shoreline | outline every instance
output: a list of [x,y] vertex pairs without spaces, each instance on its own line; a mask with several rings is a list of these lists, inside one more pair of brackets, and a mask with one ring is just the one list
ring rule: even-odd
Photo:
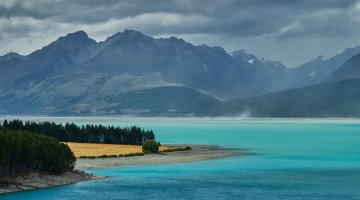
[[241,149],[234,149],[213,145],[177,145],[162,145],[168,147],[184,147],[188,146],[193,149],[188,151],[162,152],[154,154],[147,154],[143,156],[107,158],[97,158],[93,159],[85,158],[77,158],[75,170],[71,172],[67,172],[61,175],[56,175],[45,173],[40,173],[36,172],[10,179],[11,183],[4,186],[0,184],[0,198],[2,194],[32,190],[42,189],[88,181],[102,179],[107,177],[90,174],[83,171],[86,170],[99,168],[120,167],[154,164],[171,163],[180,163],[202,161],[233,156],[242,156],[249,155],[252,153],[240,152]]
[[6,185],[0,183],[0,195],[5,194],[24,191],[36,190],[60,186],[81,182],[106,178],[107,177],[92,175],[94,174],[89,174],[82,171],[75,170],[70,172],[65,172],[64,174],[58,175],[53,174],[45,173],[34,172],[26,175],[20,175],[14,178],[7,179],[10,183]]
[[78,158],[74,169],[80,170],[84,170],[100,168],[117,167],[121,167],[141,165],[151,164],[174,163],[194,162],[234,156],[241,156],[248,155],[251,153],[243,152],[239,152],[238,149],[232,149],[214,145],[180,145],[164,145],[163,146],[175,148],[189,146],[193,150],[185,151],[165,152],[161,152],[154,154],[146,154],[143,156],[126,157],[110,158],[98,158],[94,159],[82,158]]

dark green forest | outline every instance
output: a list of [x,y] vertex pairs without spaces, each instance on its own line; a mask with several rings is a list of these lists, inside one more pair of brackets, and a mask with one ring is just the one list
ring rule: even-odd
[[96,125],[86,125],[78,126],[74,123],[58,124],[51,122],[32,122],[28,121],[24,122],[20,120],[16,119],[11,121],[4,120],[4,122],[0,124],[0,130],[26,131],[43,134],[44,135],[53,137],[63,142],[72,142],[93,143],[116,144],[121,144],[142,145],[147,140],[153,140],[156,138],[152,130],[148,131],[135,126],[129,127],[120,128],[120,127]]
[[73,169],[75,164],[76,158],[67,145],[58,141],[67,142],[102,143],[109,144],[123,144],[142,145],[146,141],[155,139],[154,131],[147,131],[135,126],[122,128],[111,126],[106,127],[101,125],[88,125],[78,126],[73,123],[59,124],[52,122],[32,122],[28,121],[24,122],[20,120],[16,119],[11,121],[5,120],[0,125],[0,178],[9,177],[19,174],[35,171],[44,171],[52,173],[62,173]]
[[18,131],[0,130],[0,178],[16,176],[14,175],[26,173],[33,171],[44,171],[52,173],[61,173],[73,170],[76,159],[74,155],[68,146],[51,137],[34,133]]

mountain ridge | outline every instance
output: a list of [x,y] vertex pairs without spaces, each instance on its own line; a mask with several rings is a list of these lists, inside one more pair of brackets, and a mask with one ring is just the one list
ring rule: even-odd
[[[141,113],[141,115],[156,114],[194,114],[196,107],[201,107],[200,100],[206,105],[210,102],[215,104],[232,99],[248,98],[303,86],[320,83],[326,75],[339,68],[338,64],[359,51],[360,47],[350,48],[335,56],[327,59],[317,58],[297,68],[288,68],[280,62],[259,58],[242,50],[227,53],[221,46],[194,45],[180,38],[173,37],[167,38],[153,38],[133,30],[126,30],[108,37],[103,41],[98,42],[91,38],[83,31],[79,31],[60,37],[55,41],[44,47],[26,56],[11,53],[0,57],[0,113],[20,113],[59,114],[62,108],[68,114],[89,113],[93,115],[102,114]],[[174,108],[164,106],[161,110],[151,102],[145,103],[139,100],[142,94],[144,99],[155,100],[151,97],[151,92],[164,95],[157,98],[165,105],[170,105]],[[323,75],[310,79],[306,78],[313,68],[319,70]],[[129,104],[129,99],[136,98],[133,105]],[[182,102],[168,96],[178,96]],[[184,107],[184,102],[190,102],[194,99],[194,105],[187,103]],[[184,95],[176,95],[171,89]],[[161,97],[173,102],[161,101]],[[66,109],[71,107],[73,111]]]

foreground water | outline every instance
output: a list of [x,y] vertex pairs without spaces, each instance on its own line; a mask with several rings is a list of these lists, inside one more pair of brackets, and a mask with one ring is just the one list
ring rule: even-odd
[[[230,157],[216,160],[188,163],[146,165],[121,168],[113,168],[89,170],[89,172],[101,175],[112,176],[108,179],[86,182],[42,190],[17,193],[0,196],[0,199],[162,199],[308,199],[360,199],[360,120],[309,120],[259,119],[245,120],[223,119],[136,119],[98,118],[53,118],[49,120],[60,122],[73,121],[79,124],[88,123],[101,123],[105,125],[138,125],[145,128],[154,130],[158,139],[163,143],[192,144],[213,144],[243,149],[256,154],[249,156]],[[45,120],[41,118],[31,118],[38,120]]]

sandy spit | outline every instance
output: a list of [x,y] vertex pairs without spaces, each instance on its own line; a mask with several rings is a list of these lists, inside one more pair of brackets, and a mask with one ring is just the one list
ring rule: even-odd
[[189,146],[193,149],[189,151],[182,151],[165,153],[151,154],[147,154],[144,156],[129,157],[111,158],[104,158],[90,159],[78,158],[75,168],[79,170],[93,169],[97,168],[118,167],[134,165],[154,164],[165,163],[172,163],[191,162],[207,160],[225,157],[234,156],[247,155],[248,153],[241,152],[231,149],[223,148],[219,146],[209,145],[172,145],[169,147],[182,147]]

